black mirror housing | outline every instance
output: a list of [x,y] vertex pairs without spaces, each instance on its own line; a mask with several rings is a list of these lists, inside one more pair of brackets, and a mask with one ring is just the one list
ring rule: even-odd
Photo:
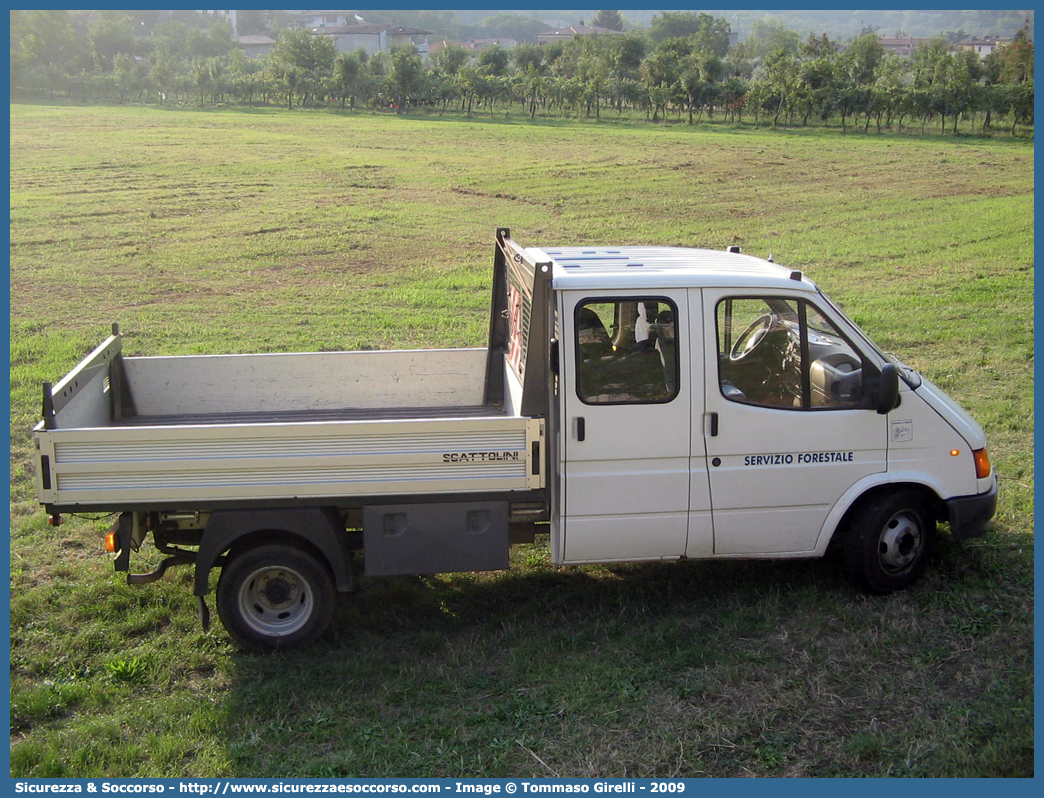
[[874,395],[874,404],[878,414],[887,414],[897,406],[899,401],[899,383],[898,368],[890,362],[882,368],[881,373]]

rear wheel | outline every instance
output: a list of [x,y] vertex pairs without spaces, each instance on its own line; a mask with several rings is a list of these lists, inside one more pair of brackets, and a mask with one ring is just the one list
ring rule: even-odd
[[921,494],[913,490],[901,490],[894,493],[878,495],[867,500],[852,513],[844,536],[846,569],[850,578],[861,588],[871,593],[884,594],[907,587],[920,577],[928,563],[935,527],[935,523]]
[[318,638],[327,628],[332,618],[335,596],[332,580],[325,566],[308,552],[283,544],[269,544],[237,553],[223,568],[217,590],[217,609],[223,624],[232,637],[245,648],[260,651],[284,649],[310,642]]

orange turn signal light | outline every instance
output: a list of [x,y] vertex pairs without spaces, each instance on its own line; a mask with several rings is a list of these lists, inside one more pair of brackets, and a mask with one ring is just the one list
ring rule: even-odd
[[105,536],[105,548],[108,553],[114,553],[116,550],[116,533],[113,531],[109,531]]
[[954,457],[956,457],[960,455],[960,450],[955,448],[950,450],[950,455]]
[[978,450],[973,451],[976,469],[976,474],[977,478],[981,479],[989,476],[991,472],[991,465],[987,449],[983,448]]

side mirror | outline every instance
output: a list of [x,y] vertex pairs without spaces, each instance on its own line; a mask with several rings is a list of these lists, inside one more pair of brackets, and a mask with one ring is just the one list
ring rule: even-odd
[[882,368],[880,377],[873,397],[875,406],[878,414],[887,414],[897,406],[899,401],[899,380],[897,367],[893,364],[889,363]]

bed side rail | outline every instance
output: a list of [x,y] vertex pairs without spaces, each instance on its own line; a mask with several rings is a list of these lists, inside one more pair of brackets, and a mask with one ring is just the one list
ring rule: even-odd
[[122,338],[117,324],[113,324],[111,335],[76,366],[73,370],[54,386],[49,382],[43,382],[43,428],[47,430],[88,426],[104,426],[123,417],[126,398],[122,367]]

